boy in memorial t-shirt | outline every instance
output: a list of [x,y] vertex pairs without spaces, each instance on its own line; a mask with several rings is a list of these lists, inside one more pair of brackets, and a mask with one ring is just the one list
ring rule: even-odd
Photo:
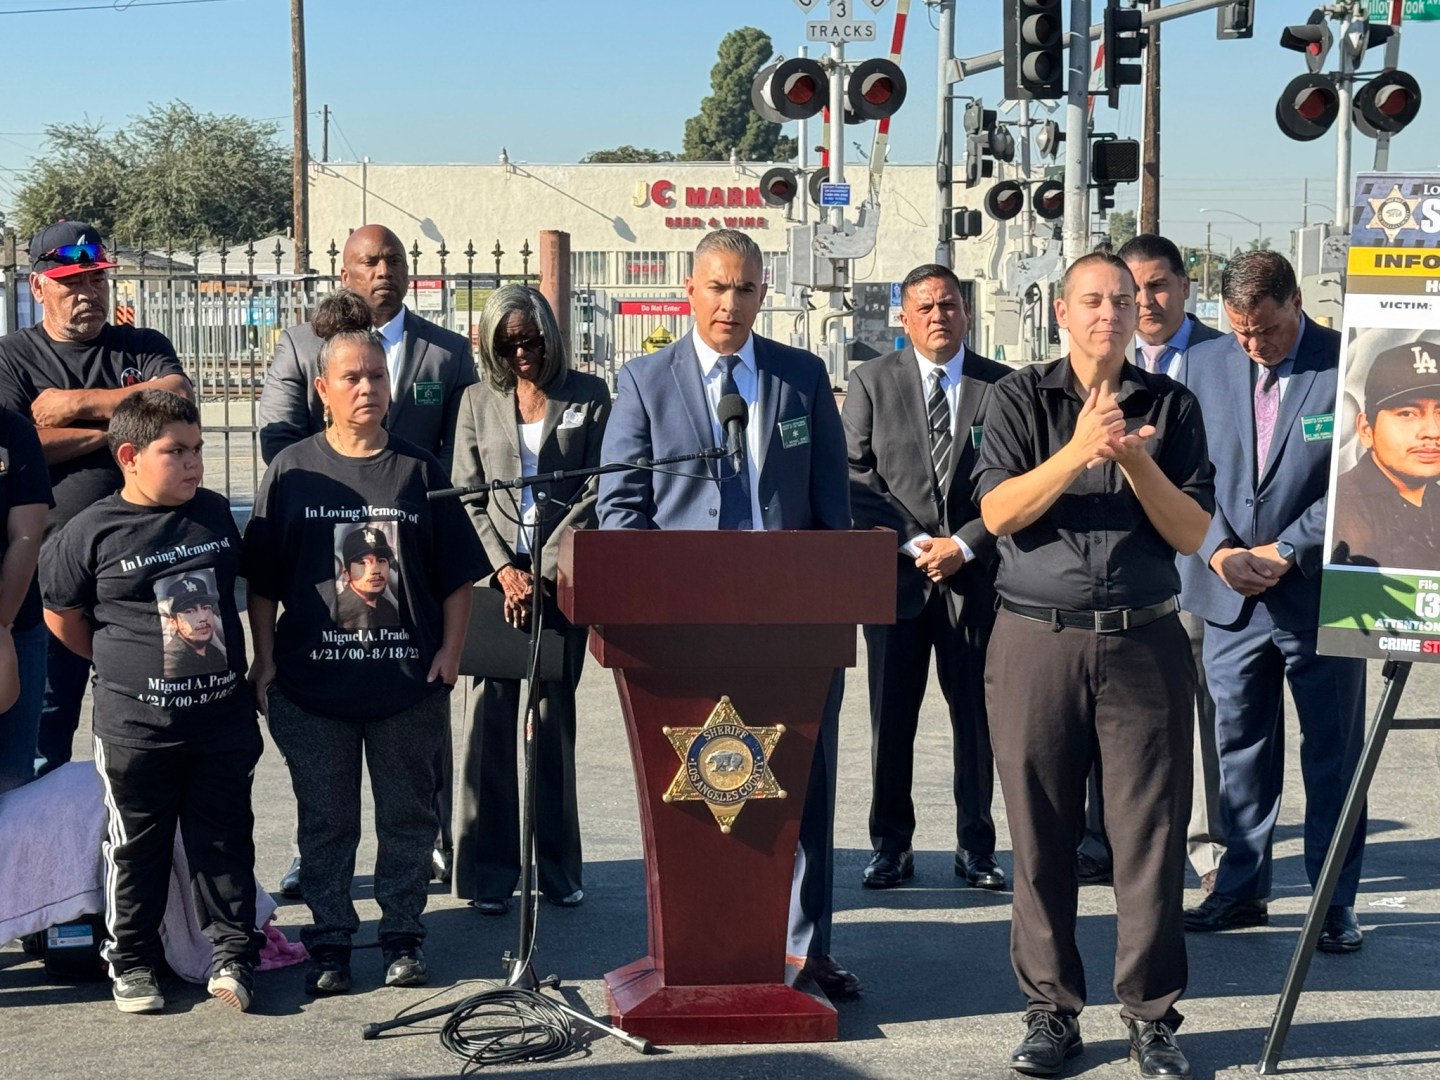
[[251,786],[262,743],[248,686],[244,638],[234,598],[241,542],[226,498],[199,486],[203,475],[199,415],[193,403],[165,390],[144,390],[118,404],[108,430],[108,444],[124,476],[124,488],[77,513],[54,538],[41,564],[47,626],[73,652],[93,659],[95,762],[104,784],[109,822],[106,844],[107,959],[117,1008],[123,1012],[156,1012],[165,1006],[155,973],[163,957],[159,929],[165,911],[175,829],[181,830],[202,924],[215,949],[209,993],[239,1010],[249,1008],[262,937],[257,931]]

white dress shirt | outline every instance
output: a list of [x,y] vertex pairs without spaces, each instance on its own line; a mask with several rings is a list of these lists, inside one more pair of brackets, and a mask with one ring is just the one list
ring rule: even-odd
[[398,392],[397,382],[400,364],[403,354],[404,322],[406,309],[403,303],[400,310],[390,321],[376,329],[384,344],[392,401]]
[[[543,419],[530,423],[517,423],[522,477],[535,476],[538,470],[541,436],[544,423]],[[520,516],[522,521],[517,528],[516,553],[530,553],[529,539],[536,515],[533,487],[527,485],[521,488]]]
[[[949,409],[952,444],[951,454],[958,457],[960,451],[959,436],[955,428],[961,397],[961,383],[965,349],[963,345],[943,367],[946,380],[945,392]],[[922,401],[927,411],[936,364],[916,351],[915,356],[921,380]],[[918,558],[923,552],[918,546],[919,541],[934,539],[930,534],[922,532],[910,538],[899,549],[913,558]],[[974,559],[973,551],[957,536],[951,537],[959,546],[967,562]]]
[[[749,418],[745,430],[746,453],[745,466],[749,472],[753,528],[764,529],[759,499],[759,478],[766,432],[761,431],[758,371],[754,351],[754,336],[752,332],[735,354],[740,360],[732,372],[737,391],[747,405]],[[720,399],[723,374],[719,364],[721,354],[712,348],[692,329],[691,338],[699,363],[701,377],[709,406],[714,445],[724,446],[724,433],[717,418],[717,407]],[[721,476],[725,475],[729,469],[722,469]]]

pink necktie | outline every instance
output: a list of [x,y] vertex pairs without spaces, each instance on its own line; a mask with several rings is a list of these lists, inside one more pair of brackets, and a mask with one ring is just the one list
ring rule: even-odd
[[1275,429],[1279,406],[1278,375],[1273,369],[1266,369],[1257,379],[1254,394],[1254,406],[1256,437],[1256,453],[1257,475],[1264,473]]
[[1165,344],[1154,345],[1140,344],[1139,349],[1143,357],[1145,370],[1151,373],[1159,373],[1161,369],[1161,362],[1169,346]]

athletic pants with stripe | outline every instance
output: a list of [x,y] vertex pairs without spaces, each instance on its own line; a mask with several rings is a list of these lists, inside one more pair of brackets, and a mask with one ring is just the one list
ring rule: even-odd
[[263,744],[257,727],[244,747],[219,752],[186,748],[133,748],[96,737],[94,758],[105,788],[109,830],[104,848],[108,938],[102,953],[114,978],[137,966],[156,968],[163,957],[160,928],[166,909],[175,832],[178,824],[190,866],[194,904],[204,931],[213,944],[215,970],[234,960],[256,965],[264,938],[256,930],[256,889],[251,792],[253,777]]

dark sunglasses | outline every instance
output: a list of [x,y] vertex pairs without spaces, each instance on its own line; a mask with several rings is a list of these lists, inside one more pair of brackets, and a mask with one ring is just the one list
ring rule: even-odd
[[545,340],[540,334],[527,337],[516,339],[497,339],[495,345],[498,352],[503,355],[512,355],[517,349],[529,353],[543,352]]
[[106,255],[103,246],[97,243],[63,245],[43,255],[41,259],[51,261],[63,265],[83,265],[106,261]]

